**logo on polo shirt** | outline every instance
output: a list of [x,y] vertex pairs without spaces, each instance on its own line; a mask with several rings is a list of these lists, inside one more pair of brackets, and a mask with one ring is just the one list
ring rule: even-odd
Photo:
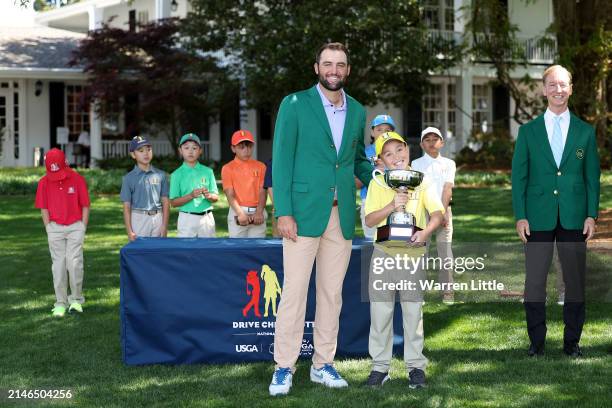
[[162,183],[160,177],[156,176],[154,176],[149,178],[149,183],[155,185]]
[[68,189],[67,193],[70,194],[74,194],[75,192],[75,188],[72,186],[71,185]]

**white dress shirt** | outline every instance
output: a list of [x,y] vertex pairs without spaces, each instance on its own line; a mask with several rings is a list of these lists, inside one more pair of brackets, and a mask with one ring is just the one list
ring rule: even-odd
[[569,109],[566,109],[561,115],[557,115],[555,114],[547,108],[544,117],[545,125],[549,143],[551,145],[554,127],[555,117],[560,116],[561,117],[560,122],[560,126],[562,134],[562,144],[564,147],[567,139],[570,121],[570,114]]

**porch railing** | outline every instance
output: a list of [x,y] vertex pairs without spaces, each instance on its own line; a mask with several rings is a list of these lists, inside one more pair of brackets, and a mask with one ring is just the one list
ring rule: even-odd
[[[130,141],[126,140],[102,140],[102,154],[103,158],[123,157],[129,155],[129,147]],[[155,156],[163,156],[175,154],[176,150],[176,147],[166,140],[153,140],[151,143]],[[210,141],[201,141],[203,152],[202,157],[205,161],[210,159]]]
[[[534,38],[517,36],[518,45],[523,52],[528,62],[534,64],[549,64],[554,61],[557,51],[557,46],[556,39],[552,37],[543,42],[538,38]],[[466,34],[470,40],[471,36],[467,33],[444,30],[428,30],[428,36],[430,43],[440,39],[460,44]],[[479,33],[478,40],[485,40],[488,35],[484,33]]]

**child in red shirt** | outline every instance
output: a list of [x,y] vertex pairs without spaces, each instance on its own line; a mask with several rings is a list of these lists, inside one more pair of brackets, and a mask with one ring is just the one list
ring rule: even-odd
[[[83,271],[83,243],[89,216],[90,202],[85,179],[80,175],[68,167],[64,154],[61,150],[53,148],[45,155],[46,175],[39,180],[36,196],[35,206],[40,209],[47,234],[52,263],[53,280],[56,300],[52,313],[53,317],[64,317],[67,306],[69,312],[75,311],[82,312],[82,304],[84,300],[82,293]],[[70,287],[71,296],[67,296],[68,283]]]

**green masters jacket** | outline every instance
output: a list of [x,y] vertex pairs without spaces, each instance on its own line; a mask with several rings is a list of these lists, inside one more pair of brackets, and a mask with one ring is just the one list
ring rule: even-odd
[[558,217],[564,229],[582,230],[587,217],[596,218],[598,214],[600,185],[600,167],[594,128],[571,113],[568,133],[559,169],[555,163],[545,127],[544,114],[520,127],[512,162],[512,198],[515,220],[527,219],[531,231],[550,231],[556,228]]
[[364,106],[346,94],[347,107],[346,118],[339,154],[337,153],[328,121],[317,89],[315,87],[286,96],[280,105],[274,133],[272,170],[275,216],[293,216],[297,224],[299,236],[318,237],[322,235],[328,225],[336,188],[341,229],[345,239],[353,239],[356,213],[356,189],[354,179],[355,174],[366,186],[370,180],[373,167],[364,154],[364,127],[366,118]]

